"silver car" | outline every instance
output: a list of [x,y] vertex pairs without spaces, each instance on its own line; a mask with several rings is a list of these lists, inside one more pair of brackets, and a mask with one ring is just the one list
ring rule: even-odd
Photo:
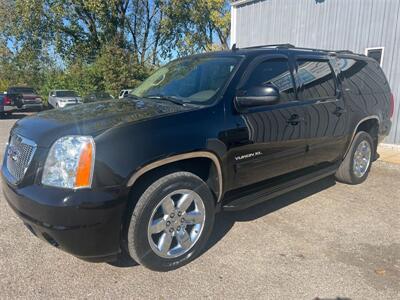
[[50,91],[48,101],[51,107],[56,108],[62,108],[73,105],[82,104],[82,100],[79,96],[75,91],[67,90],[52,90],[54,91]]

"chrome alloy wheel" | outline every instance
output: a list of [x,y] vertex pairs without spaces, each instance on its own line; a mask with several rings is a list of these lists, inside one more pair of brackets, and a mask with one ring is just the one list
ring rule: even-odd
[[363,140],[358,146],[354,154],[353,161],[353,169],[354,175],[358,177],[359,178],[363,177],[367,171],[370,165],[371,161],[372,152],[370,144],[365,140]]
[[181,189],[171,193],[164,198],[153,211],[148,226],[148,240],[153,251],[159,256],[165,258],[176,258],[188,252],[195,244],[198,240],[204,227],[205,219],[205,206],[200,196],[194,191],[185,189]]

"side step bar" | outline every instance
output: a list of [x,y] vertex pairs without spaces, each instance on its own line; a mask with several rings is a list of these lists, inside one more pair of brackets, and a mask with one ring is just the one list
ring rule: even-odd
[[271,187],[265,189],[233,200],[229,202],[222,206],[222,211],[235,211],[245,209],[281,195],[299,188],[329,176],[333,175],[336,171],[339,165],[335,164],[318,170],[287,181]]

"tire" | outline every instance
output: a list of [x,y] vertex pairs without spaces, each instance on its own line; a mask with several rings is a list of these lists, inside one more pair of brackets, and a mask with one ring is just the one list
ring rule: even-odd
[[[363,182],[367,179],[373,160],[375,156],[375,151],[374,142],[371,136],[366,132],[362,131],[358,132],[354,138],[350,148],[348,152],[337,171],[335,175],[336,179],[341,182],[355,185]],[[369,145],[368,146],[370,150],[369,154],[369,161],[367,167],[359,169],[355,168],[356,161],[354,159],[356,155],[357,149],[361,148],[366,149],[365,145]],[[364,144],[361,146],[359,145]]]
[[[164,176],[153,183],[148,187],[140,198],[133,211],[127,234],[128,250],[130,255],[135,261],[152,270],[165,272],[176,269],[188,263],[197,257],[205,247],[213,228],[215,216],[215,203],[213,195],[205,182],[195,175],[188,172],[178,172]],[[161,227],[154,231],[159,233],[150,234],[150,220],[157,224],[154,220],[163,220]],[[166,248],[170,251],[161,251],[156,244],[160,245],[161,240],[165,241]],[[199,224],[195,225],[186,223],[194,216]],[[193,201],[183,201],[184,196]],[[190,206],[185,210],[184,209],[190,202]],[[182,243],[178,243],[178,237]],[[182,212],[178,210],[182,207]]]

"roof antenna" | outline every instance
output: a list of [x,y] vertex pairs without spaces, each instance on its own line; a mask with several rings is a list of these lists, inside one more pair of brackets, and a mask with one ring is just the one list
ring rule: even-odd
[[239,48],[238,49],[236,43],[234,43],[231,49],[232,51],[236,51],[240,49]]

